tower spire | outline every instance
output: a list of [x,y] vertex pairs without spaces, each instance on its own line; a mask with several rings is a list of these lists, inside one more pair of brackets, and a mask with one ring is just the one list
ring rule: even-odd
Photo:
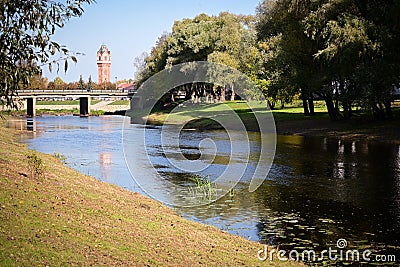
[[97,53],[97,57],[98,75],[98,82],[99,84],[103,83],[107,83],[111,81],[110,78],[111,55],[111,53],[105,44],[102,44],[100,48]]

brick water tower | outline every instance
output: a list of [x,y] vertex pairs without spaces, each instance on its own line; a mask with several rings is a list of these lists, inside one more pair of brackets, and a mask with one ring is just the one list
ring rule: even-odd
[[110,75],[111,57],[111,53],[108,49],[106,45],[102,44],[97,54],[98,75],[98,84],[106,83],[110,82]]

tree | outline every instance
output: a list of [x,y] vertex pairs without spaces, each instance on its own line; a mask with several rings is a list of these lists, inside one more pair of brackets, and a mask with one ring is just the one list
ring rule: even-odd
[[92,91],[93,89],[93,82],[90,74],[87,85],[87,89],[88,91]]
[[42,76],[40,75],[35,75],[31,77],[30,81],[31,81],[29,85],[25,88],[29,89],[34,90],[40,89],[39,90],[47,89],[49,83],[47,78],[40,77]]
[[139,55],[140,56],[135,57],[134,61],[134,65],[135,69],[134,77],[136,81],[141,80],[143,79],[142,74],[143,76],[145,72],[147,67],[146,57],[147,59],[149,56],[150,55],[146,52],[144,52]]
[[330,0],[308,1],[286,0],[264,0],[257,9],[257,25],[258,37],[265,57],[264,66],[264,74],[271,83],[268,90],[277,93],[286,92],[293,93],[300,92],[303,101],[305,114],[311,113],[313,107],[312,98],[316,94],[325,100],[330,118],[334,120],[352,117],[352,108],[356,103],[366,109],[371,109],[377,118],[386,112],[390,116],[391,89],[393,84],[398,83],[400,74],[398,66],[399,56],[399,25],[398,14],[400,7],[399,1],[369,0],[362,1],[346,0]]
[[8,106],[16,107],[13,100],[18,89],[29,84],[33,75],[41,75],[41,67],[47,65],[51,71],[54,65],[59,69],[61,60],[63,62],[65,72],[68,67],[68,60],[77,61],[74,53],[72,53],[64,46],[60,45],[51,39],[57,28],[62,28],[67,21],[71,18],[81,16],[84,11],[83,4],[91,4],[95,0],[70,0],[62,1],[31,0],[29,1],[2,1],[0,8],[0,89],[0,98],[2,103]]
[[54,80],[54,89],[59,90],[61,90],[65,88],[66,87],[66,83],[59,77],[57,76]]
[[[304,25],[308,36],[319,44],[318,51],[315,55],[315,59],[325,70],[325,86],[330,92],[334,91],[336,99],[335,109],[337,114],[340,102],[343,112],[342,117],[347,118],[351,116],[353,102],[357,101],[363,108],[372,110],[376,117],[383,117],[385,112],[384,107],[385,105],[387,115],[390,116],[391,91],[392,85],[398,81],[399,73],[398,62],[398,30],[396,24],[398,13],[392,13],[393,10],[399,11],[399,1],[378,1],[374,0],[358,1],[346,1],[332,0],[323,2],[305,18]],[[327,103],[328,107],[333,104]]]
[[[214,76],[214,80],[217,80],[224,83],[222,85],[222,91],[223,89],[221,100],[224,101],[225,99],[225,88],[230,88],[230,99],[231,101],[235,100],[235,94],[234,81],[236,81],[238,77],[234,73],[230,73],[219,71],[217,65],[217,70],[209,69],[209,75]],[[240,66],[236,59],[232,57],[229,53],[225,52],[220,52],[216,51],[208,55],[207,61],[222,64],[230,67],[236,69]],[[215,75],[219,75],[222,77],[215,77]]]
[[[250,16],[239,16],[225,12],[215,16],[209,16],[205,14],[201,14],[192,19],[186,19],[179,21],[175,21],[171,33],[164,33],[159,39],[149,55],[140,64],[140,58],[135,59],[135,64],[139,71],[136,75],[138,87],[147,79],[158,72],[177,64],[195,61],[210,61],[227,65],[233,68],[247,72],[251,72],[252,68],[251,65],[255,59],[258,50],[255,45],[255,34],[252,25],[254,18]],[[186,93],[186,99],[194,98],[198,99],[204,96],[208,98],[211,96],[216,97],[221,100],[225,100],[225,87],[230,93],[231,99],[235,99],[235,90],[231,77],[227,76],[223,85],[216,86],[209,84],[199,83],[191,85],[184,85],[175,91],[182,91]],[[166,99],[173,99],[173,97],[166,97]]]
[[67,90],[77,90],[78,83],[76,82],[71,82],[69,83],[65,86]]
[[86,87],[82,77],[82,75],[80,75],[80,77],[77,88],[79,90],[85,90]]
[[[136,58],[134,62],[135,66],[140,65],[135,74],[136,79],[135,81],[138,87],[139,87],[149,78],[158,72],[163,70],[166,66],[167,54],[167,39],[169,35],[168,33],[163,33],[158,39],[155,46],[152,49],[150,55],[143,59],[145,62],[139,63],[140,58]],[[145,68],[140,68],[141,65]]]
[[53,81],[52,81],[48,83],[47,89],[50,90],[55,90],[55,85]]
[[271,81],[268,92],[269,96],[283,100],[290,100],[295,94],[299,93],[303,101],[304,115],[313,115],[313,93],[321,86],[319,83],[319,65],[314,60],[313,54],[317,52],[315,44],[304,32],[302,21],[314,7],[317,1],[303,1],[281,0],[274,1],[266,0],[261,3],[257,9],[257,22],[256,27],[261,49],[265,55],[264,66],[264,74],[267,79]]
[[98,87],[97,90],[115,90],[116,86],[116,84],[110,82],[106,82],[104,83],[98,84],[97,87]]

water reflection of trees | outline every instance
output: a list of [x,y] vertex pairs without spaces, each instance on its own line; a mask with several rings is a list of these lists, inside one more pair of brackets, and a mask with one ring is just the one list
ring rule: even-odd
[[[286,218],[283,214],[274,219],[270,214],[260,213],[260,222],[257,226],[260,238],[268,243],[301,243],[305,245],[313,243],[324,245],[341,238],[368,240],[370,242],[381,242],[389,244],[400,244],[397,235],[400,229],[397,221],[400,208],[399,203],[399,149],[396,145],[383,143],[371,143],[363,141],[345,141],[334,139],[302,138],[280,137],[274,168],[282,168],[286,170],[283,176],[279,173],[272,171],[271,184],[264,183],[263,187],[256,191],[261,211],[265,209],[282,212],[296,218],[291,220]],[[275,231],[271,230],[271,225],[278,227]]]
[[[238,185],[233,197],[227,196],[207,206],[180,209],[186,216],[244,236],[255,229],[261,242],[303,248],[308,247],[325,249],[327,245],[334,244],[340,238],[345,238],[353,244],[369,246],[373,243],[399,245],[397,234],[400,230],[397,222],[400,214],[399,197],[400,163],[399,147],[391,144],[321,138],[309,138],[285,136],[280,138],[274,165],[267,179],[255,193],[248,193],[248,179]],[[173,182],[178,182],[180,174],[174,174]]]

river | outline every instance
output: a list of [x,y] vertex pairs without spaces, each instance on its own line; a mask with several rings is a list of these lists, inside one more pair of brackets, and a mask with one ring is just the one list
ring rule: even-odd
[[[188,219],[215,226],[224,231],[266,244],[278,245],[282,248],[301,249],[310,248],[322,250],[330,246],[335,246],[338,239],[346,239],[350,247],[370,249],[378,253],[387,252],[399,253],[400,239],[400,145],[380,142],[352,141],[312,137],[288,136],[278,136],[276,155],[271,170],[262,185],[253,193],[248,193],[248,181],[244,178],[235,188],[234,193],[206,206],[184,208],[172,207],[175,211]],[[9,127],[18,128],[27,128],[32,131],[20,136],[20,141],[27,144],[30,148],[46,153],[64,155],[67,164],[82,173],[91,175],[102,181],[118,185],[129,190],[146,194],[132,177],[127,167],[123,151],[122,127],[125,117],[110,116],[82,118],[70,116],[49,116],[35,118],[27,123],[26,119],[9,121]],[[158,171],[166,180],[183,180],[188,173],[176,171],[165,159],[165,154],[160,152],[158,137],[161,127],[148,127],[149,134],[146,142],[151,160]],[[194,160],[198,159],[198,145],[203,138],[211,138],[218,146],[223,147],[227,137],[220,131],[186,131],[183,137],[186,158]],[[211,167],[200,173],[210,178],[228,161],[229,153],[223,150],[216,153],[219,160]],[[249,133],[251,147],[258,147],[257,133]],[[164,184],[154,184],[154,189],[162,195],[167,189]],[[129,131],[137,131],[140,125],[131,125]],[[251,157],[248,166],[252,166]]]

